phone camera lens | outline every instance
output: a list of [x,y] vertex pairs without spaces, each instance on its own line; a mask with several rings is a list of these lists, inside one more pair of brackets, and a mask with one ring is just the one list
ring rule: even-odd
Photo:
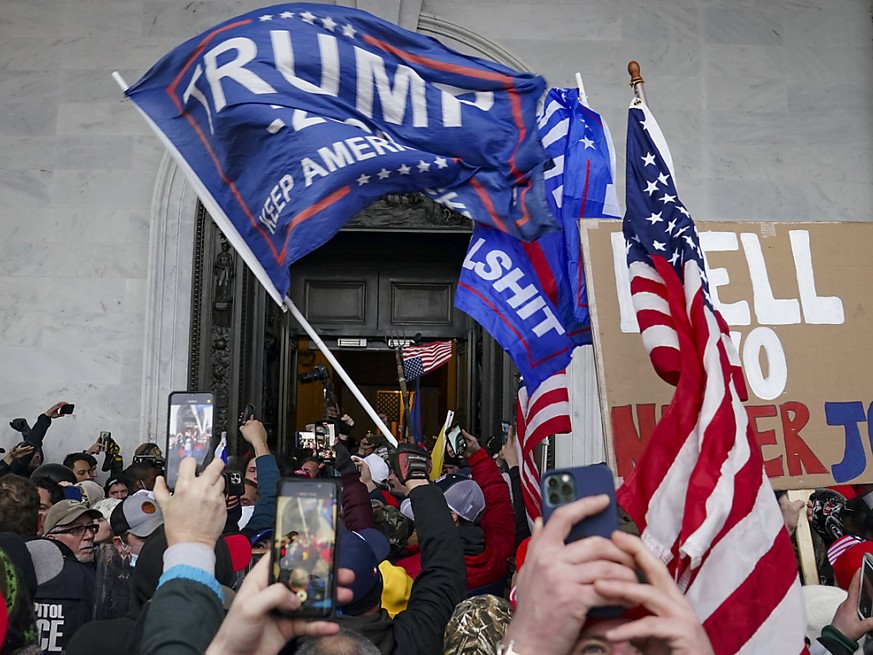
[[547,486],[548,488],[553,489],[557,487],[558,485],[558,480],[554,477],[550,477],[547,482]]
[[558,505],[560,502],[560,498],[558,494],[553,492],[548,495],[549,503],[552,505]]

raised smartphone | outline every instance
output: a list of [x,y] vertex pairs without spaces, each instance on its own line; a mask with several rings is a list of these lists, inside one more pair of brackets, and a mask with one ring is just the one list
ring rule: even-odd
[[545,471],[541,478],[542,494],[542,514],[546,522],[553,512],[561,506],[584,497],[605,494],[610,497],[610,505],[605,510],[574,525],[566,541],[569,542],[596,535],[609,539],[618,526],[617,509],[615,497],[615,487],[612,473],[605,463],[587,466]]
[[337,558],[336,553],[338,513],[337,509],[338,485],[328,479],[310,479],[295,478],[280,480],[278,484],[270,572],[270,583],[279,582],[286,585],[302,601],[299,608],[292,616],[322,618],[333,616],[335,610]]
[[166,457],[166,477],[168,488],[174,489],[178,475],[179,465],[182,459],[191,456],[198,461],[197,474],[211,461],[214,453],[213,434],[213,416],[215,403],[213,394],[208,392],[172,392],[169,397]]
[[873,556],[867,552],[864,556],[861,571],[861,583],[858,600],[858,614],[861,620],[864,620],[873,617]]
[[[573,526],[566,540],[567,543],[593,536],[599,536],[609,539],[618,526],[618,517],[614,481],[612,473],[605,463],[587,466],[545,471],[541,478],[542,512],[544,520],[548,521],[553,512],[563,505],[584,497],[606,494],[610,499],[610,505],[598,514],[586,518]],[[614,606],[592,607],[588,616],[603,618],[610,618],[620,615],[624,608]]]
[[446,432],[446,440],[449,456],[453,458],[457,457],[461,457],[467,446],[466,441],[461,434],[461,429],[459,425],[455,424]]
[[58,410],[59,415],[68,415],[73,414],[75,406],[74,404],[63,404]]

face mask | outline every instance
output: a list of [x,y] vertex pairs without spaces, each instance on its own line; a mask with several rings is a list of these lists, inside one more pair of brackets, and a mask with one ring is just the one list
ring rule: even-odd
[[250,520],[254,512],[255,506],[251,505],[252,506],[243,506],[241,510],[241,517],[238,522],[238,526],[240,530],[244,529]]

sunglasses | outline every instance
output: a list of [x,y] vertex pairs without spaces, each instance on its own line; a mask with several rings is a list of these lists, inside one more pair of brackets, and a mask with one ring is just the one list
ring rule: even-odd
[[96,535],[100,526],[96,524],[90,524],[88,525],[81,525],[66,529],[54,530],[49,534],[71,534],[77,537],[82,537],[85,535],[86,531],[91,533],[92,535]]

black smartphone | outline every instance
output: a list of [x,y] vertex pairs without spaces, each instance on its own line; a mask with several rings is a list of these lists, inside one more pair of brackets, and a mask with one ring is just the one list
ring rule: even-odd
[[501,421],[501,446],[506,445],[509,438],[510,422],[506,421]]
[[105,450],[108,442],[111,437],[111,431],[100,431],[99,434],[98,439],[100,446],[101,450]]
[[870,553],[865,553],[861,569],[861,584],[859,592],[857,612],[861,620],[864,620],[873,617],[873,557]]
[[466,449],[466,441],[461,433],[460,425],[456,424],[446,432],[446,439],[449,456],[453,458],[462,456],[463,453]]
[[584,497],[605,494],[610,497],[610,506],[596,515],[587,518],[574,526],[566,541],[569,542],[596,535],[609,539],[618,526],[618,519],[613,474],[605,464],[545,471],[541,478],[542,494],[542,509],[543,517],[546,521],[558,507]]
[[75,406],[74,404],[64,404],[59,408],[58,413],[61,415],[68,415],[73,414]]
[[332,616],[335,611],[337,556],[337,509],[338,485],[329,479],[310,479],[294,478],[280,480],[278,484],[270,572],[270,583],[279,582],[287,586],[301,601],[300,608],[292,614],[296,617],[308,617],[323,618]]
[[213,431],[214,395],[208,392],[172,392],[169,397],[166,460],[166,480],[169,488],[174,489],[178,475],[179,465],[182,459],[190,456],[195,457],[198,463],[197,471],[198,475],[214,456]]
[[251,402],[247,403],[240,416],[239,423],[240,426],[244,424],[249,420],[256,417],[256,408]]

